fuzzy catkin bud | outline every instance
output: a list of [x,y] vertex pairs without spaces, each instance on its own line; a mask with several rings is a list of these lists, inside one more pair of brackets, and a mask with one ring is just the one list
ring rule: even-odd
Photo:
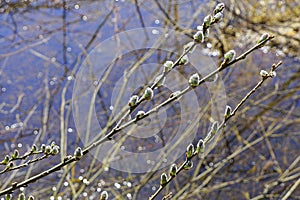
[[192,168],[193,166],[193,162],[190,160],[188,160],[184,166],[183,168],[186,170],[188,170]]
[[177,172],[177,165],[176,164],[172,164],[170,168],[170,169],[169,173],[171,177],[175,177]]
[[187,147],[186,154],[186,158],[189,159],[193,156],[194,152],[194,145],[193,144],[189,144]]
[[213,16],[213,20],[212,21],[217,23],[218,22],[222,20],[223,18],[223,14],[220,12],[218,13]]
[[147,100],[151,100],[153,97],[154,92],[153,91],[149,86],[147,89],[146,87],[146,91],[145,89],[143,97]]
[[164,78],[162,74],[158,76],[157,76],[154,82],[155,82],[157,87],[159,87],[163,85],[164,85],[166,77],[165,79],[165,75]]
[[10,194],[6,194],[5,196],[5,200],[11,200],[12,199],[12,195]]
[[42,144],[40,148],[42,152],[45,152],[46,146],[45,144]]
[[198,86],[200,82],[200,78],[198,74],[199,73],[196,73],[192,75],[189,79],[189,85],[192,87],[197,87]]
[[231,50],[227,52],[224,56],[225,63],[228,63],[232,61],[233,60],[234,60],[236,53],[234,50]]
[[5,165],[8,164],[8,163],[10,159],[9,155],[6,155],[2,161],[1,164]]
[[163,66],[164,66],[164,72],[167,72],[171,70],[173,66],[173,62],[171,61],[166,61]]
[[79,147],[77,147],[74,152],[74,156],[76,160],[80,160],[82,158],[83,154],[82,149]]
[[276,71],[271,71],[269,74],[271,77],[272,78],[276,77],[277,73],[276,75]]
[[214,121],[211,128],[211,132],[213,135],[217,133],[218,129],[219,123],[218,121]]
[[28,198],[28,200],[34,200],[34,198],[31,194]]
[[108,199],[108,195],[107,191],[102,191],[101,195],[100,196],[100,200],[107,200]]
[[217,5],[214,10],[214,15],[223,11],[225,7],[225,4],[224,3],[221,3],[217,4]]
[[48,144],[45,148],[44,154],[45,153],[47,155],[49,155],[51,152],[51,146],[49,145]]
[[184,65],[188,63],[188,56],[186,55],[184,55],[180,60],[178,64],[180,65]]
[[36,152],[37,151],[37,147],[34,143],[31,148],[31,152]]
[[205,153],[204,152],[205,145],[203,139],[200,139],[197,144],[196,152],[197,154],[201,153]]
[[132,95],[134,96],[131,96],[128,103],[129,107],[133,107],[133,106],[137,105],[137,104],[139,97],[136,95]]
[[269,76],[269,73],[267,71],[263,70],[260,71],[260,76],[264,78],[265,77]]
[[137,112],[136,117],[137,119],[141,119],[143,116],[144,118],[145,112],[141,110]]
[[26,194],[22,193],[20,195],[19,193],[18,200],[25,200],[25,195]]
[[226,105],[224,116],[226,120],[230,115],[231,115],[232,109],[229,105]]
[[15,149],[13,154],[12,157],[14,159],[18,158],[19,156],[19,151],[16,149]]
[[52,146],[51,153],[53,155],[55,155],[59,153],[59,147],[58,146],[54,146],[53,148]]
[[201,43],[204,41],[204,35],[202,31],[198,31],[194,34],[193,38],[196,42]]
[[167,175],[164,173],[161,174],[160,185],[163,186],[167,184]]
[[211,15],[207,15],[204,19],[203,22],[206,27],[209,27],[211,24],[212,20],[212,16]]
[[268,38],[269,38],[270,35],[268,33],[264,33],[264,35],[263,33],[257,43],[258,44],[262,42],[263,42],[264,45],[264,42],[262,41],[264,41]]

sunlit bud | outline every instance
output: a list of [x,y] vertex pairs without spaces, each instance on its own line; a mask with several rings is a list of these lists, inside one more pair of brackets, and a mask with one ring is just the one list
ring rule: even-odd
[[277,76],[275,75],[277,75],[275,71],[271,71],[269,75],[273,78]]
[[224,3],[221,3],[217,4],[217,5],[214,10],[214,14],[215,14],[219,13],[223,11],[225,7],[225,4]]
[[157,76],[155,80],[155,83],[157,83],[156,86],[159,87],[163,85],[164,85],[165,81],[165,79],[167,78],[163,77],[162,73],[161,75]]
[[270,37],[269,33],[264,33],[264,35],[263,33],[257,43],[258,44],[262,42],[263,42],[262,44],[264,44],[264,42],[262,41],[264,41],[268,38]]
[[198,86],[200,82],[200,78],[198,74],[199,73],[196,73],[192,75],[189,79],[189,85],[192,87],[197,87]]
[[265,77],[269,76],[269,73],[267,71],[263,70],[260,71],[260,76]]
[[211,15],[207,15],[204,19],[203,22],[206,27],[209,27],[212,21],[212,16]]
[[33,143],[31,150],[31,152],[36,152],[37,150],[37,146],[34,144]]
[[136,105],[138,101],[139,97],[136,95],[134,95],[130,97],[128,104],[131,108],[132,107]]
[[31,194],[28,198],[28,200],[34,200],[34,198]]
[[44,152],[45,152],[46,146],[47,145],[43,144],[41,146],[41,151]]
[[5,200],[11,200],[12,199],[12,195],[10,194],[6,194],[5,196]]
[[137,112],[136,117],[137,119],[141,119],[143,116],[144,118],[145,112],[141,110]]
[[20,195],[19,193],[18,200],[25,200],[25,195],[26,194],[22,193]]
[[219,123],[218,121],[214,121],[211,128],[211,132],[213,135],[217,133],[218,129]]
[[169,173],[171,177],[175,177],[177,172],[177,165],[176,164],[172,164],[170,168],[170,169]]
[[202,31],[197,31],[194,35],[193,37],[196,42],[201,43],[204,41],[204,36]]
[[224,116],[226,118],[227,118],[231,115],[232,109],[229,105],[226,105]]
[[52,141],[51,143],[51,147],[57,146],[56,145],[55,141]]
[[14,159],[18,158],[19,154],[19,151],[16,149],[15,149],[13,154],[12,157]]
[[59,152],[59,148],[56,144],[56,146],[52,147],[51,154],[54,155],[58,154]]
[[153,94],[154,94],[152,89],[149,87],[145,89],[147,90],[144,91],[144,93],[143,97],[147,100],[151,100],[153,98]]
[[166,61],[163,66],[164,66],[164,72],[167,72],[171,70],[173,66],[173,62],[171,61]]
[[196,152],[197,154],[205,152],[204,151],[205,145],[203,140],[201,139],[200,139],[197,144]]
[[180,65],[184,65],[188,63],[188,56],[186,55],[184,55],[180,60],[178,64]]
[[233,50],[231,50],[227,52],[224,56],[225,63],[229,63],[230,62],[235,58],[236,52]]
[[5,165],[8,164],[8,163],[10,159],[9,155],[6,155],[2,161],[1,164]]
[[44,153],[48,155],[49,154],[51,153],[51,146],[50,145],[46,145]]
[[100,196],[100,200],[107,200],[108,199],[108,195],[107,191],[102,191],[101,195]]
[[162,186],[166,185],[167,183],[167,177],[166,173],[162,173],[161,175],[160,184]]
[[14,163],[13,162],[9,162],[7,165],[7,166],[9,169],[13,167],[14,167]]
[[213,16],[213,22],[218,22],[222,20],[223,16],[224,15],[220,12],[218,13]]
[[74,156],[76,160],[80,160],[82,158],[83,154],[82,149],[79,147],[77,147],[74,152]]
[[193,156],[194,150],[194,145],[193,144],[189,144],[187,147],[186,154],[186,158],[189,159]]
[[192,168],[193,166],[193,162],[190,160],[188,160],[184,166],[183,168],[186,170],[188,170]]

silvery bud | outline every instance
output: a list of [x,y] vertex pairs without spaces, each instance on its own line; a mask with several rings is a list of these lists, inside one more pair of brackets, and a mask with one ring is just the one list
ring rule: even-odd
[[128,104],[130,107],[136,106],[139,99],[140,98],[136,95],[134,95],[130,97]]
[[26,194],[22,193],[20,195],[19,193],[18,200],[25,200],[25,195]]
[[31,152],[36,152],[37,151],[37,147],[34,143],[31,148]]
[[34,198],[31,194],[28,198],[28,200],[34,200]]
[[184,65],[188,63],[188,56],[186,55],[184,55],[180,60],[178,64],[180,65]]
[[226,120],[231,114],[232,110],[232,108],[228,105],[226,105],[225,112],[224,116]]
[[157,76],[154,82],[155,82],[157,87],[159,87],[163,85],[164,85],[166,77],[165,79],[165,75],[164,78],[162,74],[158,76]]
[[198,74],[199,73],[196,73],[192,75],[189,79],[189,85],[192,87],[197,87],[198,86],[200,82],[200,78]]
[[167,72],[171,70],[173,66],[173,62],[171,61],[166,61],[163,66],[164,66],[164,72]]
[[224,56],[225,63],[228,63],[232,61],[233,60],[234,60],[236,53],[234,50],[231,50],[227,52]]
[[108,199],[108,195],[107,191],[102,191],[100,198],[100,200],[107,200]]
[[161,174],[160,185],[163,186],[167,184],[167,175],[164,173]]
[[194,35],[193,37],[196,42],[201,43],[204,41],[204,35],[202,31],[197,31]]
[[147,100],[151,100],[153,97],[154,92],[153,91],[149,86],[147,89],[146,87],[146,91],[145,89],[143,97]]
[[220,12],[216,14],[213,16],[213,22],[217,22],[216,23],[222,20],[223,18],[223,14]]
[[223,11],[225,7],[225,4],[224,3],[221,3],[217,4],[217,5],[214,10],[214,14],[215,14],[219,13]]
[[273,78],[276,77],[277,73],[276,75],[276,71],[271,71],[269,75]]
[[54,155],[58,154],[59,152],[59,148],[56,144],[56,146],[53,146],[51,150],[51,154]]
[[141,119],[143,116],[144,118],[145,112],[141,110],[142,111],[138,111],[136,115],[137,120],[138,119]]
[[183,168],[186,170],[188,170],[192,168],[193,166],[193,162],[190,160],[188,160],[184,166]]
[[196,152],[197,154],[201,153],[205,153],[204,152],[205,145],[203,140],[201,139],[200,139],[197,144]]
[[263,70],[260,71],[260,76],[264,77],[262,78],[269,76],[269,73],[267,71]]
[[79,147],[77,147],[74,152],[74,156],[76,160],[80,160],[82,158],[83,154],[82,149]]
[[264,41],[268,38],[270,37],[269,33],[264,33],[264,35],[263,33],[257,43],[258,44],[262,42],[263,42],[262,45],[264,44],[263,40]]
[[187,147],[186,154],[186,159],[189,159],[193,156],[194,152],[194,145],[193,144],[189,144]]
[[172,164],[170,168],[170,169],[169,173],[171,177],[175,177],[177,172],[177,165],[176,164]]
[[212,16],[211,15],[207,15],[204,19],[203,22],[206,27],[209,27],[211,24],[212,20]]
[[15,149],[13,154],[12,157],[14,159],[18,158],[19,156],[19,151],[16,149]]

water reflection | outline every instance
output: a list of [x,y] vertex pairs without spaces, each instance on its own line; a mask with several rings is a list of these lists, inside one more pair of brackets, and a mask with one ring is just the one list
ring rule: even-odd
[[[72,114],[72,100],[73,88],[77,73],[88,54],[101,42],[122,31],[145,27],[154,27],[152,34],[157,34],[158,28],[168,28],[184,33],[188,37],[183,41],[175,39],[171,45],[180,52],[183,46],[201,23],[203,18],[216,4],[208,1],[159,0],[143,1],[74,1],[70,0],[36,1],[0,1],[0,145],[0,160],[17,148],[22,154],[34,144],[39,145],[55,141],[59,144],[64,139],[61,149],[62,158],[67,154],[72,154],[76,146],[81,145]],[[225,1],[227,9],[222,23],[211,30],[210,36],[203,46],[205,55],[209,55],[217,64],[225,52],[233,48],[240,53],[257,41],[257,37],[263,32],[270,32],[278,37],[270,45],[256,52],[246,61],[219,75],[225,83],[228,104],[234,106],[259,78],[257,74],[260,68],[265,69],[278,60],[284,59],[284,66],[278,70],[278,78],[267,83],[243,108],[237,118],[227,125],[224,135],[212,153],[204,160],[194,162],[195,169],[177,177],[176,182],[170,189],[175,195],[181,191],[184,199],[200,199],[199,194],[204,198],[216,199],[237,198],[241,195],[253,197],[262,194],[265,182],[276,180],[280,173],[290,166],[299,154],[299,44],[299,3],[295,1]],[[161,172],[146,175],[125,173],[112,169],[91,157],[86,157],[67,173],[61,171],[28,186],[25,192],[32,194],[38,199],[44,199],[60,195],[62,199],[97,199],[105,188],[113,199],[143,199],[157,189]],[[97,95],[95,108],[101,127],[105,127],[107,121],[111,120],[111,113],[122,110],[111,103],[110,89],[114,86],[112,82],[122,76],[125,68],[142,57],[141,50],[124,56],[117,69],[105,79],[103,93]],[[180,123],[178,103],[175,103],[168,114],[172,113],[163,129],[149,141],[138,138],[124,141],[120,147],[135,152],[153,151],[169,139],[173,137],[172,133]],[[10,179],[11,172],[1,175],[1,190],[9,186],[11,182],[22,180],[46,169],[62,159],[58,156],[20,170]],[[209,176],[197,177],[204,171],[215,166],[225,157],[235,152],[240,147],[269,132],[273,132],[267,139],[234,158],[214,175],[212,180],[205,179]],[[137,93],[142,92],[136,88],[144,88],[160,70],[159,66],[169,58],[175,59],[179,55],[156,51],[150,62],[157,63],[151,70],[142,72],[145,77],[151,74],[145,83],[130,89]],[[211,123],[210,113],[203,114],[195,139],[202,137]],[[206,87],[196,91],[199,107],[204,108],[210,101]],[[159,99],[143,106],[145,110],[167,98],[170,90],[158,90]],[[160,118],[150,120],[153,125],[140,130],[148,133],[159,128]],[[275,193],[281,195],[293,182],[277,187]],[[192,72],[189,68],[181,68],[177,72],[187,78]],[[184,79],[173,76],[171,79],[185,85]],[[149,160],[149,165],[155,165],[154,161]],[[201,185],[204,180],[208,180],[206,185]],[[112,128],[114,121],[107,129]],[[126,105],[127,101],[119,104]],[[116,139],[123,139],[120,135]],[[189,188],[183,188],[189,184]]]

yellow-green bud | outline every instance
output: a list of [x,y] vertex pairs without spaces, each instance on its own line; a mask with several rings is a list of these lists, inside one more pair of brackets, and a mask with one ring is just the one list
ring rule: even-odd
[[49,155],[51,152],[51,146],[50,145],[46,145],[44,153],[47,155]]
[[74,152],[74,156],[76,160],[80,160],[82,158],[83,154],[82,149],[79,147],[77,147]]
[[43,144],[41,146],[41,151],[44,152],[45,152],[46,146],[47,145]]
[[200,78],[198,74],[199,73],[196,73],[192,75],[189,79],[189,85],[192,87],[197,87],[198,86],[200,82]]
[[107,200],[108,199],[108,195],[107,191],[102,191],[100,196],[100,200]]
[[187,147],[186,154],[186,158],[189,159],[193,156],[194,150],[194,145],[193,144],[189,144]]
[[19,154],[19,151],[16,149],[15,149],[13,154],[12,157],[14,159],[18,158]]
[[25,195],[26,194],[22,193],[20,195],[19,193],[18,200],[25,200]]
[[154,92],[153,91],[149,86],[147,89],[146,87],[146,91],[145,89],[143,97],[147,100],[151,100],[153,97]]
[[178,64],[180,65],[184,65],[188,63],[188,56],[186,55],[184,55],[180,60]]
[[225,4],[224,3],[221,3],[217,4],[217,5],[214,10],[214,15],[223,11],[225,7]]
[[224,15],[220,12],[218,13],[213,16],[213,20],[212,21],[217,23],[218,22],[222,20],[223,16]]
[[207,15],[204,19],[203,22],[206,27],[209,27],[211,24],[212,20],[212,16],[211,15]]
[[166,173],[162,173],[161,175],[160,184],[161,186],[165,186],[167,183],[167,177]]
[[204,35],[202,31],[197,31],[194,35],[193,37],[196,42],[201,43],[204,41]]
[[10,159],[9,155],[6,155],[2,161],[1,164],[6,165],[7,165]]
[[184,166],[183,168],[186,170],[188,170],[192,168],[193,166],[193,162],[190,160],[188,160]]
[[31,152],[36,152],[37,150],[37,146],[34,144],[33,143],[31,150]]
[[5,196],[5,200],[11,200],[12,199],[12,195],[10,194],[6,194]]
[[59,148],[56,144],[56,146],[53,146],[51,150],[51,154],[54,155],[58,154],[59,152]]
[[34,200],[34,198],[31,194],[28,198],[28,200]]
[[170,168],[170,169],[169,173],[171,177],[175,177],[177,172],[177,165],[176,164],[172,164]]
[[164,72],[167,72],[171,70],[173,66],[173,62],[171,61],[166,61],[163,66],[164,66]]
[[197,154],[201,153],[205,153],[204,152],[205,145],[203,139],[200,139],[197,144],[196,152]]
[[137,112],[136,117],[137,119],[141,119],[143,116],[144,118],[145,112],[141,110]]
[[227,52],[224,56],[225,63],[228,63],[232,61],[233,60],[234,60],[236,53],[234,50],[231,50]]
[[136,106],[139,99],[140,98],[136,95],[134,95],[130,97],[128,104],[130,107]]
[[231,114],[232,110],[232,108],[228,105],[226,105],[225,113],[224,116],[226,120]]

